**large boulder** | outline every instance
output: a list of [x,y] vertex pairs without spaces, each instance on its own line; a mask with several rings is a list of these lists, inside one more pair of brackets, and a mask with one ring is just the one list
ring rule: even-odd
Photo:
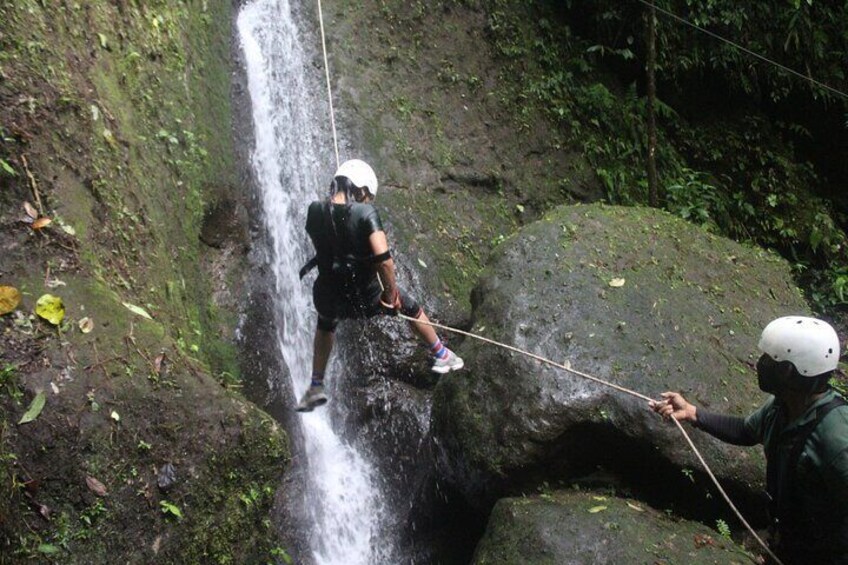
[[556,491],[531,497],[501,499],[494,507],[486,532],[478,545],[473,561],[474,565],[489,565],[521,563],[534,565],[583,563],[604,564],[633,563],[741,564],[750,562],[744,551],[728,539],[700,523],[671,518],[639,502],[578,491]]
[[[569,360],[574,368],[654,398],[668,389],[682,391],[693,403],[714,411],[739,415],[748,414],[767,398],[758,390],[753,366],[759,334],[766,323],[779,315],[807,312],[807,306],[792,281],[788,264],[772,254],[731,242],[658,210],[597,205],[560,206],[500,245],[474,293],[474,332],[560,362]],[[686,488],[689,480],[703,482],[700,466],[675,427],[649,411],[645,401],[472,338],[459,349],[468,369],[444,377],[435,389],[431,429],[442,474],[483,510],[504,494],[534,487],[543,481],[568,480],[597,471],[599,466],[618,475],[629,486]],[[760,449],[728,446],[695,429],[691,431],[694,440],[724,485],[750,509],[763,484],[764,460]],[[690,509],[704,502],[704,491],[690,488]]]

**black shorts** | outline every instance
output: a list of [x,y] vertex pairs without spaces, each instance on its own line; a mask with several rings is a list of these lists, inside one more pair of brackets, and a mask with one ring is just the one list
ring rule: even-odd
[[[366,285],[355,285],[327,276],[319,275],[313,286],[313,302],[318,313],[318,328],[325,331],[333,331],[340,319],[366,318],[381,314],[388,315],[392,312],[380,304],[381,288],[376,278],[370,283]],[[417,318],[421,311],[419,304],[403,290],[399,289],[401,304],[400,312],[407,316]]]

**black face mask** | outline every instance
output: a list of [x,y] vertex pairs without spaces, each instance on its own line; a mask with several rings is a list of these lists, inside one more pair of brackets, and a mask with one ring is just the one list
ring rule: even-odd
[[788,379],[792,371],[787,371],[783,364],[775,361],[767,354],[763,354],[758,360],[756,367],[759,387],[762,391],[771,394],[776,395],[788,389]]
[[811,394],[826,391],[831,372],[815,377],[804,377],[798,374],[791,362],[787,361],[776,362],[767,354],[763,354],[758,360],[756,367],[757,371],[759,388],[764,392],[778,396],[789,392],[805,394]]

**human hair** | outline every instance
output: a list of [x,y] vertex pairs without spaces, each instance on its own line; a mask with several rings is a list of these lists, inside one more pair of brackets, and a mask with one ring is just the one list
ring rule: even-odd
[[346,202],[349,204],[359,199],[363,193],[368,193],[368,189],[364,187],[356,187],[348,177],[344,176],[336,176],[331,183],[330,188],[330,197],[340,192],[344,193]]

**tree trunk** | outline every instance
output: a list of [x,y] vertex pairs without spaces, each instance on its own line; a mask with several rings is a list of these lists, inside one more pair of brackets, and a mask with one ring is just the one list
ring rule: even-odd
[[648,149],[647,168],[649,205],[653,207],[659,207],[659,201],[656,162],[656,154],[657,140],[655,106],[656,92],[655,72],[656,64],[656,51],[655,44],[656,36],[655,21],[655,8],[651,5],[645,16],[646,21],[647,59],[647,103],[648,137]]

